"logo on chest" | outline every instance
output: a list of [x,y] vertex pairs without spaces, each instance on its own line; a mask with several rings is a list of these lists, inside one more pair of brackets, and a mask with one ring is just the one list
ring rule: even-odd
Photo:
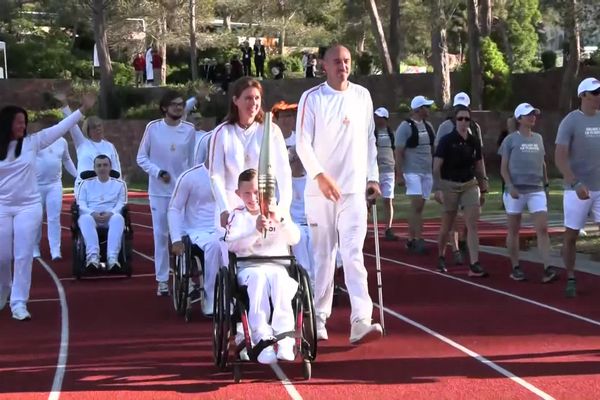
[[346,116],[345,116],[342,122],[343,125],[347,127],[350,123],[350,119]]

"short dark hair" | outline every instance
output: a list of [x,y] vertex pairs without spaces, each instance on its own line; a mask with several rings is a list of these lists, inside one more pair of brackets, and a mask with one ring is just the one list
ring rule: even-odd
[[239,175],[238,180],[238,187],[240,186],[242,182],[249,182],[256,178],[257,174],[257,170],[252,168],[244,171]]
[[161,99],[159,103],[159,107],[160,111],[163,115],[165,115],[167,111],[167,109],[172,101],[178,98],[182,98],[183,99],[182,95],[178,92],[174,90],[167,90],[169,91],[165,92]]
[[458,113],[462,111],[467,111],[471,116],[471,110],[469,107],[462,105],[455,105],[453,109],[453,118],[455,118]]
[[112,168],[112,160],[108,156],[104,154],[100,154],[94,158],[94,165],[95,167],[96,160],[100,159],[101,160],[105,160],[105,159],[109,161],[109,164]]

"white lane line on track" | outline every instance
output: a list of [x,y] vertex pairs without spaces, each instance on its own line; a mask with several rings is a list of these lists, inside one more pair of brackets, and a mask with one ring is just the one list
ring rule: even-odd
[[[115,280],[120,278],[123,279],[137,278],[150,277],[155,277],[155,273],[149,274],[135,274],[130,277],[126,277],[125,275],[105,275],[91,276],[87,276],[82,280]],[[78,279],[74,277],[70,277],[66,278],[60,278],[60,281],[77,281]]]
[[135,223],[132,222],[131,225],[134,226],[140,227],[152,230],[153,228],[154,227],[146,225]]
[[68,357],[69,337],[69,314],[65,291],[58,277],[47,263],[39,257],[37,260],[52,278],[56,286],[60,300],[61,312],[61,332],[59,352],[58,357],[55,374],[51,391],[48,397],[48,400],[58,400],[60,397]]
[[53,302],[60,301],[60,299],[58,298],[46,298],[44,299],[32,299],[28,300],[28,303],[45,302]]
[[[527,298],[508,292],[487,286],[464,279],[455,276],[442,273],[426,268],[381,256],[381,260],[393,263],[410,268],[429,273],[448,279],[476,287],[498,294],[505,296],[549,310],[596,326],[600,327],[600,321],[595,320],[581,315],[577,314]],[[365,256],[375,258],[375,254],[364,253]]]
[[[285,374],[278,364],[270,364],[271,367],[279,380],[292,399],[297,400],[301,400],[302,398],[301,396],[287,376]],[[133,252],[137,254],[150,261],[154,262],[154,258],[149,256],[134,249],[133,248]]]
[[[479,362],[490,368],[528,390],[541,398],[545,400],[554,400],[554,397],[545,392],[509,371],[483,356],[443,335],[427,327],[422,324],[392,310],[384,306],[384,311],[398,319],[428,334],[473,358]],[[379,304],[374,303],[374,306],[380,308]]]

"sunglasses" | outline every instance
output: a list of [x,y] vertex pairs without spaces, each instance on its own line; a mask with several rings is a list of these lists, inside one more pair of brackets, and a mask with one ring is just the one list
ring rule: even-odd
[[600,88],[597,89],[593,91],[588,92],[594,96],[599,96],[600,94]]
[[456,119],[457,121],[461,121],[470,122],[471,120],[471,118],[467,117],[457,117]]

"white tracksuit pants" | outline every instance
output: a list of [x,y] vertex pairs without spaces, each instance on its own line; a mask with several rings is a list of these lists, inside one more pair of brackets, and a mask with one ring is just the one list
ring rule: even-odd
[[211,305],[214,297],[214,289],[217,273],[220,267],[229,265],[227,261],[228,257],[227,248],[225,242],[219,239],[224,235],[218,231],[217,232],[209,234],[205,232],[194,232],[190,233],[190,240],[204,252],[204,290]]
[[306,270],[309,276],[312,287],[314,288],[315,277],[314,268],[314,257],[312,249],[312,242],[310,228],[306,225],[299,225],[301,235],[300,240],[297,244],[292,247],[292,250],[297,262]]
[[107,248],[107,259],[112,257],[117,258],[120,250],[125,223],[123,216],[117,213],[111,216],[107,224],[99,225],[90,214],[85,214],[80,216],[78,222],[84,241],[86,248],[86,255],[89,259],[92,255],[99,255],[99,241],[97,229],[99,227],[108,227]]
[[[47,233],[51,255],[56,256],[60,255],[61,251],[61,234],[60,215],[62,207],[62,182],[54,182],[56,183],[45,185],[38,185],[41,198],[43,210],[45,210],[47,223]],[[35,250],[39,253],[40,244],[42,233],[42,227],[41,224],[37,232],[35,243],[36,245]]]
[[312,234],[313,252],[315,260],[315,312],[325,318],[331,316],[334,285],[334,275],[336,252],[339,238],[339,248],[343,263],[345,282],[349,294],[351,305],[351,322],[365,319],[370,322],[372,316],[373,304],[368,292],[367,275],[362,251],[367,229],[367,208],[364,194],[344,194],[336,204],[322,196],[307,196],[305,201],[307,218]]
[[[28,301],[31,284],[32,263],[35,238],[35,233],[41,223],[42,217],[42,207],[40,202],[29,206],[0,206],[0,286],[7,288],[12,286],[10,304],[12,308],[20,304],[24,304]],[[14,257],[14,278],[11,272],[11,262]]]
[[169,231],[167,215],[170,197],[149,196],[149,201],[151,209],[153,231],[155,267],[156,281],[161,282],[167,282],[169,279],[170,261],[169,256]]
[[[285,267],[278,265],[267,264],[254,267],[247,267],[240,270],[237,275],[238,283],[247,287],[249,302],[248,319],[253,343],[257,344],[260,340],[276,334],[294,330],[294,316],[291,302],[297,291],[298,283],[290,277]],[[270,296],[273,307],[271,326],[268,322],[271,308],[269,298]]]

